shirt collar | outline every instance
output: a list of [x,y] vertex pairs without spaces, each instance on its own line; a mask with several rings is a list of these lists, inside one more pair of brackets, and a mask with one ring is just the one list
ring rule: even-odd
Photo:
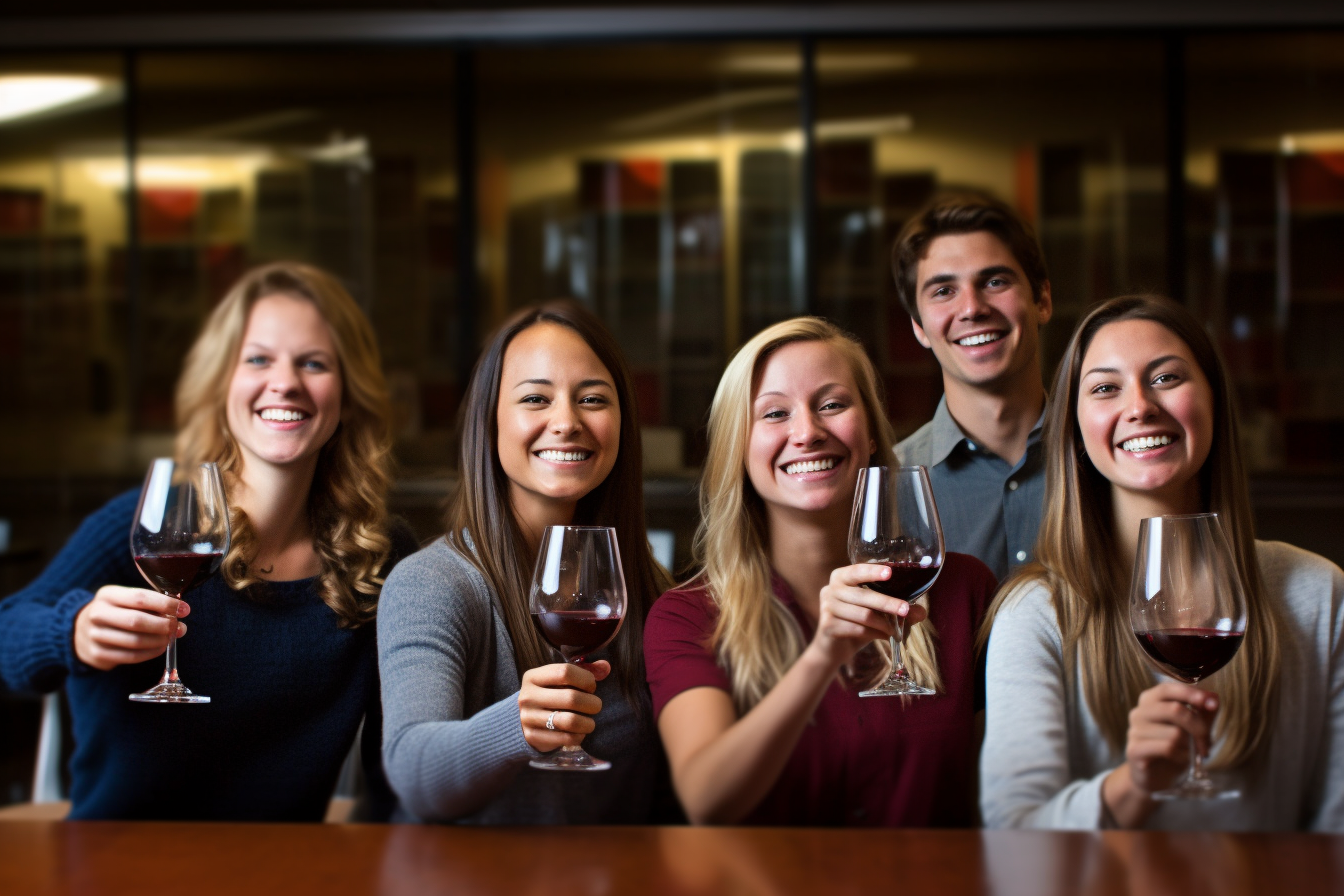
[[[940,400],[931,422],[932,426],[930,436],[930,467],[940,464],[963,442],[969,443],[969,438],[959,427],[947,407],[946,394]],[[1028,441],[1028,448],[1040,442],[1045,416],[1045,406],[1029,434]]]

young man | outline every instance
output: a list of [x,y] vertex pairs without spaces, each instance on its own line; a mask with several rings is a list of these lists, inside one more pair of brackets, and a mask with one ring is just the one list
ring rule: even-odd
[[896,447],[901,463],[928,466],[948,549],[978,556],[1002,581],[1013,567],[1030,559],[1040,523],[1044,486],[1044,466],[1039,445],[1046,395],[1042,379],[1038,330],[1052,316],[1050,286],[1040,248],[1026,224],[1006,204],[980,194],[940,195],[907,223],[893,247],[891,262],[899,297],[911,317],[915,337],[934,354],[941,367],[945,394],[931,420]]

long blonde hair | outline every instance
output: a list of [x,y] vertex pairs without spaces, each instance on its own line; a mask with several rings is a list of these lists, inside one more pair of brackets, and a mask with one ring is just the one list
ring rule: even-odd
[[[186,358],[176,391],[177,459],[183,463],[213,461],[218,464],[227,489],[238,482],[243,458],[226,420],[226,401],[252,307],[265,296],[284,295],[312,302],[329,327],[336,349],[342,381],[341,423],[321,450],[307,504],[314,549],[323,564],[317,587],[322,599],[338,616],[343,627],[356,627],[373,619],[382,582],[379,572],[390,553],[385,497],[390,479],[391,445],[388,399],[375,334],[366,316],[336,278],[316,268],[293,262],[280,262],[256,268],[243,275],[214,309]],[[231,545],[221,567],[226,583],[240,591],[260,581],[249,568],[258,548],[255,531],[241,508],[230,508]]]
[[[789,610],[774,597],[768,551],[769,537],[763,501],[749,482],[746,461],[752,421],[751,408],[754,389],[767,359],[778,349],[793,342],[820,341],[834,348],[849,364],[876,448],[875,463],[890,463],[895,436],[883,410],[882,391],[873,365],[859,342],[822,318],[801,317],[777,323],[756,335],[734,355],[721,378],[711,406],[708,429],[709,446],[700,489],[701,520],[693,547],[702,571],[692,582],[705,585],[720,612],[711,643],[731,680],[734,703],[739,713],[745,713],[769,692],[805,649],[802,632]],[[909,630],[903,656],[914,678],[941,690],[933,630],[927,621]],[[876,648],[886,654],[888,647],[882,642]]]
[[1186,343],[1212,388],[1215,431],[1208,457],[1198,474],[1202,508],[1220,514],[1248,602],[1248,628],[1240,651],[1216,679],[1222,705],[1217,722],[1221,742],[1218,765],[1231,768],[1250,759],[1264,741],[1275,711],[1275,685],[1281,660],[1279,633],[1284,622],[1275,596],[1265,592],[1255,548],[1253,521],[1241,455],[1236,414],[1224,364],[1208,334],[1190,312],[1170,300],[1155,296],[1124,296],[1101,303],[1080,322],[1060,362],[1043,432],[1046,466],[1045,506],[1034,563],[1021,568],[1001,587],[981,629],[977,642],[985,644],[998,609],[1020,592],[1042,583],[1051,592],[1069,677],[1079,676],[1088,706],[1108,744],[1118,752],[1125,747],[1129,713],[1142,691],[1152,686],[1152,671],[1131,631],[1126,583],[1130,582],[1132,559],[1119,556],[1112,514],[1111,485],[1085,457],[1077,413],[1082,363],[1096,333],[1107,324],[1127,320],[1147,320],[1165,327]]

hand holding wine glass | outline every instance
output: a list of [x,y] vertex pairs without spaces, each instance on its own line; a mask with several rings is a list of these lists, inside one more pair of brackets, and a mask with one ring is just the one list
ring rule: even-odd
[[[615,638],[623,621],[627,601],[625,580],[614,529],[603,527],[551,526],[543,533],[529,598],[531,617],[540,635],[571,664],[581,664]],[[531,766],[544,769],[590,771],[610,769],[610,762],[592,757],[577,744],[566,744],[548,755],[530,761]],[[600,707],[600,700],[593,695],[571,690],[565,699],[574,700],[573,706],[553,708],[545,727],[554,730],[557,715],[563,711],[575,716]],[[567,726],[576,724],[590,733],[592,722],[568,717],[561,722]]]
[[[158,458],[151,463],[136,511],[130,537],[132,556],[143,577],[159,592],[179,602],[185,592],[199,585],[217,569],[229,546],[228,506],[216,464],[179,465],[170,458]],[[179,680],[176,657],[177,624],[174,618],[169,629],[164,672],[160,682],[146,692],[130,695],[131,701],[157,703],[208,703],[211,698],[194,693]]]
[[[852,562],[882,564],[890,569],[890,578],[866,583],[867,588],[910,602],[925,594],[937,580],[944,558],[944,539],[926,467],[869,467],[859,472],[849,534],[849,555]],[[887,679],[872,689],[861,692],[860,696],[910,696],[935,694],[934,690],[919,685],[910,678],[903,661],[902,648],[905,636],[904,618],[897,618],[891,639],[892,665]]]
[[[1231,661],[1240,646],[1247,622],[1246,600],[1228,542],[1216,513],[1148,518],[1141,522],[1130,599],[1130,621],[1138,642],[1158,671],[1191,686],[1209,677]],[[1239,792],[1222,788],[1205,773],[1200,741],[1208,742],[1217,697],[1194,687],[1162,686],[1145,691],[1136,710],[1138,725],[1171,717],[1158,703],[1180,701],[1191,711],[1178,717],[1190,737],[1190,765],[1186,776],[1169,788],[1150,793],[1154,799],[1213,799],[1237,797]]]

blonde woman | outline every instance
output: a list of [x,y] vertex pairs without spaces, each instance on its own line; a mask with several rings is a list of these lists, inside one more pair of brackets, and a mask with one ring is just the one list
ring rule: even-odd
[[[996,584],[987,567],[970,556],[949,553],[925,610],[862,587],[890,575],[883,566],[850,564],[846,554],[849,518],[858,470],[891,456],[892,439],[873,366],[858,343],[822,319],[800,318],[773,325],[748,342],[729,363],[714,397],[709,420],[709,449],[701,489],[702,520],[695,547],[704,572],[656,602],[645,628],[645,656],[658,726],[671,766],[674,786],[688,817],[696,823],[886,826],[965,826],[973,823],[976,690],[973,638]],[[857,692],[885,674],[893,615],[912,622],[905,659],[915,679],[938,690],[936,697],[861,699]]]
[[[1005,583],[982,634],[988,638],[986,736],[981,760],[983,820],[991,827],[1344,830],[1344,573],[1325,559],[1287,545],[1255,540],[1229,379],[1210,338],[1193,314],[1163,298],[1139,296],[1113,299],[1097,307],[1079,324],[1060,365],[1045,425],[1046,503],[1036,562]],[[1210,511],[1219,513],[1232,546],[1249,607],[1243,644],[1230,664],[1197,687],[1158,677],[1144,658],[1129,622],[1128,594],[1141,518]],[[1190,737],[1242,791],[1239,800],[1156,802],[1150,794],[1168,786],[1187,766]]]
[[[89,516],[47,569],[29,586],[0,604],[0,670],[9,688],[45,692],[64,685],[73,717],[72,818],[161,818],[295,821],[323,819],[340,767],[367,713],[365,754],[377,793],[379,715],[373,620],[385,568],[416,545],[404,526],[389,526],[384,500],[389,474],[390,439],[385,391],[373,329],[336,279],[312,267],[284,262],[252,270],[239,281],[211,314],[185,362],[176,394],[179,462],[218,462],[230,502],[232,544],[218,574],[177,600],[146,589],[127,545],[138,492],[125,493]],[[126,695],[152,684],[172,627],[177,629],[194,686],[213,697],[210,704],[191,708],[130,703]]]

